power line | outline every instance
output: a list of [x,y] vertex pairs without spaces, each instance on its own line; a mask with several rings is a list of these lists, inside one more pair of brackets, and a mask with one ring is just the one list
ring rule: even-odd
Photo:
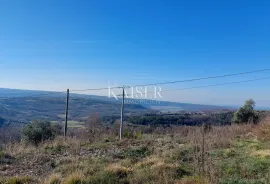
[[152,86],[159,85],[170,84],[186,82],[190,82],[202,80],[206,80],[210,79],[221,78],[233,76],[242,75],[248,74],[261,72],[266,71],[270,71],[270,69],[263,69],[259,70],[245,72],[235,73],[222,75],[214,76],[204,77],[200,78],[196,78],[184,80],[171,81],[165,82],[156,83],[148,84],[136,85],[132,87],[137,87]]
[[[211,85],[197,86],[185,88],[174,89],[164,90],[159,93],[165,92],[176,91],[185,90],[194,89],[203,88],[212,87],[225,85],[234,84],[243,83],[256,81],[270,79],[270,77],[267,77],[265,78],[252,79],[250,80],[239,81],[224,83],[220,83]],[[157,92],[148,92],[146,93],[137,93],[132,95],[137,95],[152,94]],[[128,96],[131,94],[126,95]],[[121,94],[117,95],[120,96],[120,95]]]
[[226,85],[234,84],[243,83],[256,81],[270,79],[270,77],[268,77],[264,78],[253,79],[249,80],[239,81],[224,83],[220,83],[211,85],[198,86],[185,88],[175,89],[167,90],[163,90],[166,92],[172,91],[185,90],[194,89],[201,88],[212,87]]
[[248,80],[240,81],[230,82],[226,83],[222,83],[210,85],[198,86],[185,88],[175,89],[169,90],[165,90],[165,92],[182,90],[194,89],[201,88],[212,87],[226,85],[234,84],[243,83],[257,81],[263,80],[270,79],[270,77],[265,77],[267,78],[260,78]]
[[[154,83],[150,84],[146,84],[131,86],[125,86],[125,88],[138,87],[151,86],[169,84],[179,83],[197,81],[202,80],[206,80],[211,79],[228,77],[233,76],[248,74],[261,72],[266,71],[270,71],[270,69],[261,69],[263,70],[258,70],[245,72],[229,74],[223,75],[206,77],[198,78],[183,80],[172,81],[166,82]],[[72,92],[94,91],[104,90],[115,89],[122,89],[123,87],[124,86],[120,86],[118,87],[112,87],[94,88],[85,89],[73,90],[69,90]],[[253,80],[249,80],[247,81],[243,81],[230,83],[226,83],[213,85],[203,86],[195,87],[180,89],[173,89],[175,90],[179,90],[192,89],[197,88],[214,86],[221,85],[237,83],[255,81]],[[38,95],[28,95],[24,97],[37,97],[55,94],[60,93],[66,93],[66,91],[61,91],[59,92],[51,92]],[[262,78],[260,79],[254,79],[257,80],[262,80],[267,78]],[[21,97],[11,97],[14,98],[23,98]],[[173,91],[171,90],[165,90],[168,91]],[[142,93],[145,94],[147,93]]]
[[[173,81],[165,82],[156,83],[146,84],[131,86],[125,86],[125,88],[137,87],[152,86],[158,85],[171,84],[177,83],[190,82],[202,80],[206,80],[210,79],[221,78],[233,76],[242,75],[248,74],[261,72],[266,71],[270,71],[270,69],[263,69],[259,70],[251,71],[237,73],[214,76],[211,76],[207,77],[197,78],[182,80]],[[112,87],[94,88],[85,89],[73,90],[69,90],[72,92],[76,92],[93,91],[105,90],[114,89],[122,89],[123,87],[124,86],[120,86],[116,87]]]
[[113,89],[121,89],[124,87],[106,87],[102,88],[97,88],[85,89],[75,90],[71,90],[72,92],[76,92],[91,91],[106,90]]

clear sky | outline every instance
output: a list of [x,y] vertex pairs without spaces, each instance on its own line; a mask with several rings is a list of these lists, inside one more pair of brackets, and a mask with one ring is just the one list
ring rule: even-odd
[[[79,1],[69,0],[0,0],[0,87],[30,89],[56,90],[61,91],[67,88],[75,89],[101,87],[107,86],[109,81],[119,84],[131,85],[178,80],[270,68],[270,1],[264,0],[224,0],[210,0],[206,1],[198,0],[162,0],[151,1],[147,0],[92,0]],[[224,86],[165,93],[164,99],[174,101],[213,104],[228,104],[232,105],[241,104],[246,99],[251,97],[255,99],[260,106],[270,106],[270,80]],[[270,77],[270,72],[205,81],[161,86],[166,89],[170,89],[252,79],[263,77]]]

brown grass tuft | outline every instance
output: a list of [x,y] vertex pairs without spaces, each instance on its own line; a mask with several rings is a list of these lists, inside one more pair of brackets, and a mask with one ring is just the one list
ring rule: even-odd
[[63,183],[66,184],[84,184],[86,182],[86,178],[85,177],[82,173],[77,171],[78,172],[75,172],[66,178]]
[[15,176],[17,177],[12,177],[8,179],[3,183],[7,184],[31,184],[33,183],[33,179],[31,177],[27,176]]
[[206,180],[204,178],[198,177],[187,177],[183,179],[182,180],[177,182],[176,184],[208,184]]
[[255,128],[253,132],[254,132],[258,139],[264,141],[269,141],[270,139],[270,116],[268,116],[263,120],[262,121],[256,128]]
[[60,175],[54,174],[52,175],[51,175],[49,179],[47,179],[49,180],[44,183],[45,184],[61,184],[62,179]]

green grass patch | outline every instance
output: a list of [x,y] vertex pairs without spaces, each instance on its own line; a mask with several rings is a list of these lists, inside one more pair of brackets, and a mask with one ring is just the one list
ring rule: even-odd
[[[71,120],[69,121],[68,122],[68,128],[84,128],[85,127],[85,123],[84,122],[74,121],[76,120]],[[58,121],[50,121],[53,123],[58,123]]]
[[21,177],[12,177],[8,179],[5,181],[4,180],[4,184],[28,184],[33,183],[33,179],[31,177],[27,176],[23,176]]
[[138,147],[140,148],[131,149],[127,150],[123,153],[126,158],[136,159],[140,158],[144,158],[150,155],[151,154],[150,150],[146,147]]
[[217,160],[217,165],[221,171],[221,183],[236,184],[249,184],[249,183],[253,184],[268,183],[265,181],[270,181],[269,172],[270,174],[270,159],[253,155],[256,150],[264,149],[264,145],[260,142],[256,140],[238,140],[232,148],[223,150],[218,150],[212,153],[212,156]]

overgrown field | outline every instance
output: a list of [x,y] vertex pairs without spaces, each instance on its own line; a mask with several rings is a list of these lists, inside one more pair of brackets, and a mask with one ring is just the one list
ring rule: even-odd
[[66,140],[62,137],[58,137],[53,140],[45,141],[36,146],[23,142],[12,142],[8,141],[1,145],[0,158],[0,183],[7,184],[26,184],[30,183],[53,184],[130,184],[168,184],[172,183],[183,184],[270,184],[270,121],[267,119],[257,125],[237,125],[218,127],[185,127],[157,128],[151,132],[135,130],[130,130],[126,131],[124,140],[119,141],[117,137],[117,129],[100,128],[89,131],[79,129],[67,138]]

